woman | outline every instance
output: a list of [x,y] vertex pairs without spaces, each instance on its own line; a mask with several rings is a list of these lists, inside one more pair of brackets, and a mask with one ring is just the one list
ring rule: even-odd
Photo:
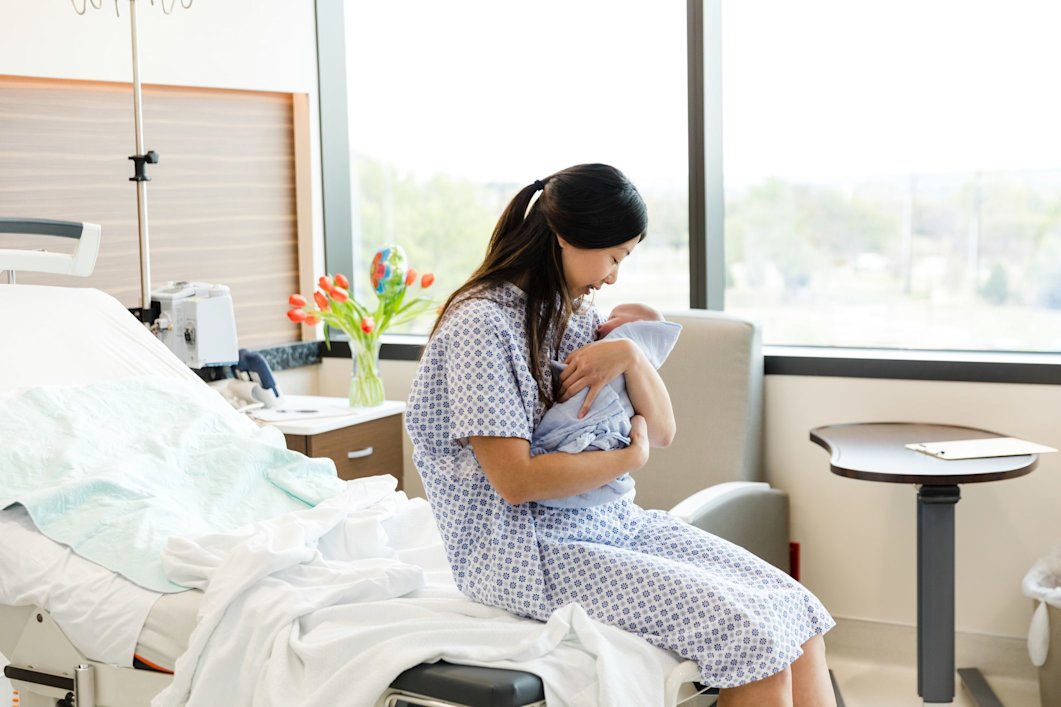
[[[653,366],[629,339],[594,340],[602,316],[583,298],[617,279],[619,267],[646,235],[647,217],[643,198],[620,171],[603,164],[573,166],[521,189],[499,218],[482,265],[448,300],[436,323],[415,378],[405,419],[418,468],[441,532],[458,587],[474,600],[544,621],[557,608],[576,601],[594,618],[634,633],[699,664],[704,683],[722,688],[719,705],[834,705],[821,635],[835,624],[817,599],[791,578],[737,546],[685,524],[660,511],[645,511],[626,498],[590,508],[549,508],[535,501],[585,493],[644,466],[651,446],[668,446],[676,429],[668,393]],[[530,455],[530,439],[547,406],[589,388],[585,409],[606,382],[623,373],[635,412],[630,446],[619,450]],[[548,363],[553,358],[569,363],[554,385]]]

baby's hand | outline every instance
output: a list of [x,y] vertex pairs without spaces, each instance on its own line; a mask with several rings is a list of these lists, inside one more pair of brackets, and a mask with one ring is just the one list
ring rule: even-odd
[[596,339],[602,339],[610,333],[616,328],[627,321],[618,317],[611,317],[600,325],[596,333]]
[[614,330],[630,322],[633,322],[633,318],[619,314],[612,314],[602,325],[597,327],[597,339],[603,339]]

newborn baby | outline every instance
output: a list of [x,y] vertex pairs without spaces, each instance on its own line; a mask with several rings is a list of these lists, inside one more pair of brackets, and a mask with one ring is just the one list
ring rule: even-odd
[[[531,449],[533,455],[555,452],[575,453],[587,450],[613,450],[629,444],[631,427],[630,419],[635,413],[626,391],[625,376],[621,375],[611,381],[600,392],[583,418],[577,417],[590,389],[583,389],[567,400],[556,404],[547,410],[532,436]],[[616,306],[598,331],[598,339],[628,338],[636,343],[656,369],[664,362],[675,344],[682,326],[665,320],[660,313],[647,305],[631,303]],[[634,479],[628,474],[623,474],[602,487],[571,497],[537,501],[542,505],[559,508],[583,508],[607,503],[633,493]],[[555,376],[567,366],[554,360],[551,364]]]

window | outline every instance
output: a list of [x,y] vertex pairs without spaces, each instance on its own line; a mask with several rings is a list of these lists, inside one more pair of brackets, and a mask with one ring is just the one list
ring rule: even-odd
[[[353,243],[360,270],[379,244],[398,241],[419,268],[437,271],[441,295],[457,286],[478,262],[501,207],[518,188],[546,172],[580,161],[608,161],[627,171],[650,203],[649,239],[623,270],[620,288],[604,290],[598,302],[605,310],[620,300],[643,300],[663,308],[688,306],[691,278],[696,299],[760,321],[766,344],[819,347],[767,357],[799,373],[828,374],[835,365],[795,366],[797,357],[849,356],[845,375],[910,377],[904,353],[949,363],[960,359],[976,371],[929,370],[918,361],[914,377],[1056,383],[1055,362],[1061,339],[1061,146],[1051,133],[1061,122],[1061,100],[1050,88],[1061,50],[1048,33],[1061,19],[1061,6],[1025,0],[1005,5],[947,0],[874,4],[813,0],[794,5],[780,0],[688,0],[688,8],[668,3],[545,0],[529,11],[487,1],[370,3],[344,2],[345,21],[317,26],[327,36],[335,25],[348,58],[348,101],[353,183],[354,225],[330,229],[327,242]],[[710,56],[705,66],[710,155],[715,155],[714,126],[724,122],[722,156],[707,164],[708,235],[688,221],[688,167],[705,159],[698,145],[687,145],[686,30]],[[704,9],[705,25],[686,28],[687,19]],[[717,227],[724,199],[724,230]]]
[[[545,0],[529,5],[478,0],[410,0],[398,3],[346,2],[346,63],[355,270],[364,273],[375,250],[387,243],[401,244],[415,268],[435,271],[439,297],[460,285],[481,261],[493,226],[508,200],[522,187],[563,167],[583,162],[607,162],[624,171],[646,198],[650,215],[649,236],[622,269],[619,289],[605,288],[596,301],[605,310],[619,301],[641,300],[662,308],[688,306],[688,234],[685,4],[602,0]],[[363,277],[356,279],[359,297],[370,296]],[[430,325],[426,319],[415,324],[421,332]]]
[[1061,143],[1055,136],[1061,121],[1061,96],[1053,89],[1061,48],[1052,35],[1061,20],[1061,5],[1023,0],[1002,4],[963,1],[853,3],[836,0],[739,0],[722,6],[726,285],[726,309],[762,321],[765,344],[972,350],[1061,351]]

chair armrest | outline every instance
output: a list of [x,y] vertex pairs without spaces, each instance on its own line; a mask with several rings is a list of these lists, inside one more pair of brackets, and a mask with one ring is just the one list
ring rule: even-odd
[[670,510],[671,514],[688,523],[743,547],[786,572],[789,572],[789,504],[787,495],[763,482],[726,482],[706,488],[680,502]]

